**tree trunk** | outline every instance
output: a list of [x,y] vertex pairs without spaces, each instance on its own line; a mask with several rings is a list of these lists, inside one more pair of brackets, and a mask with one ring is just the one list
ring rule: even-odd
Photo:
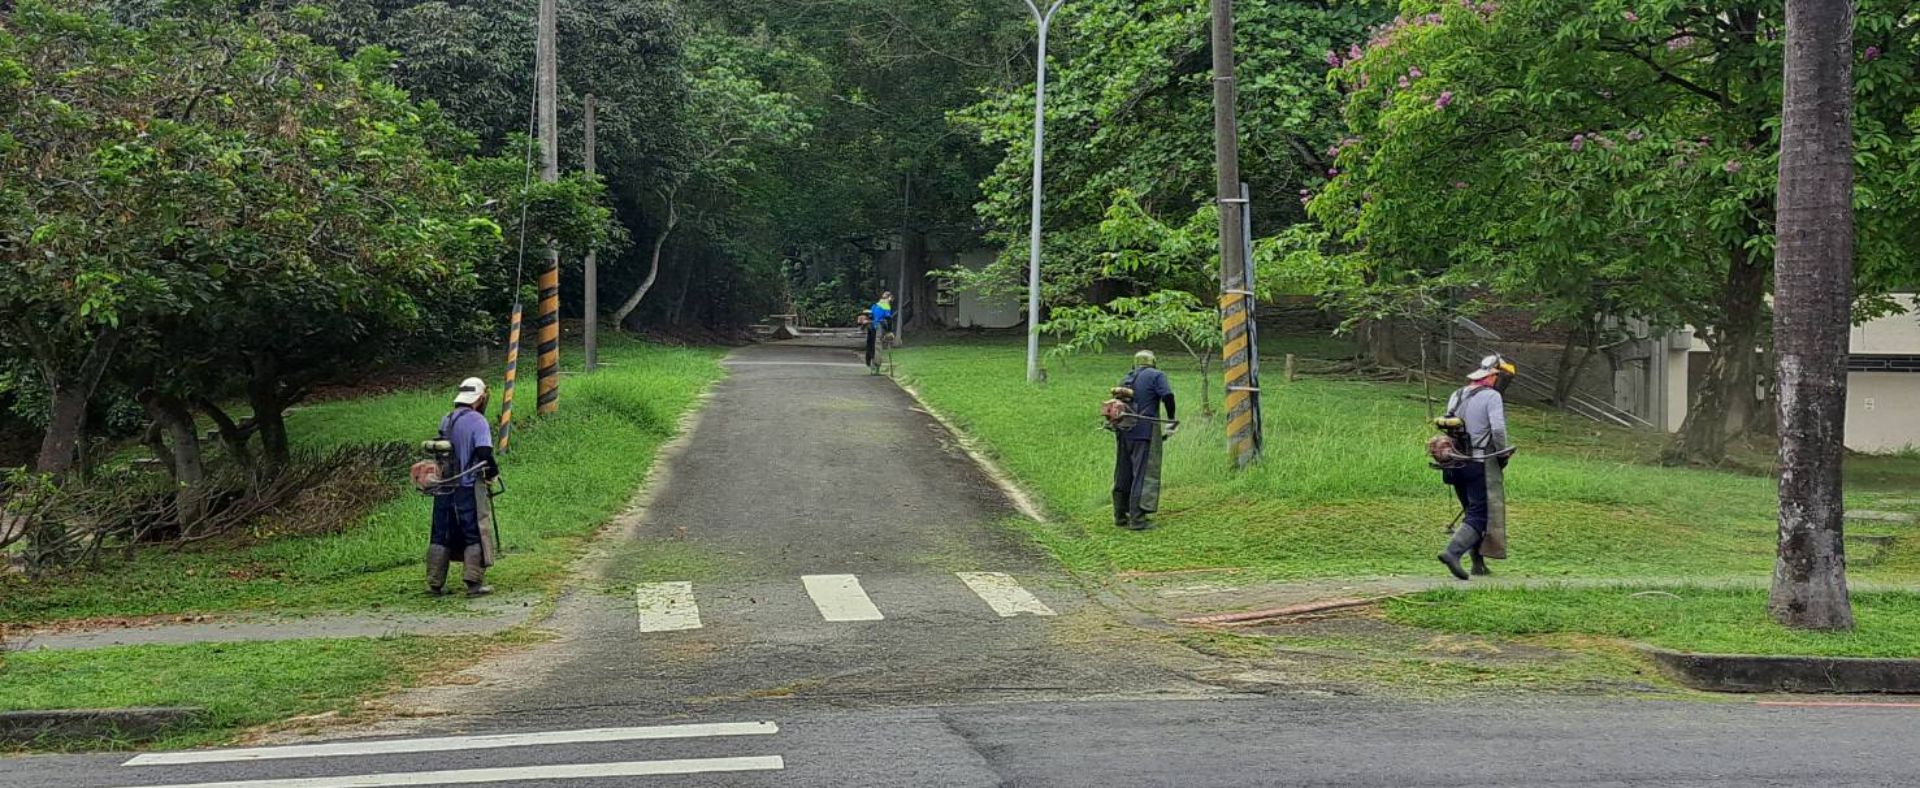
[[1382,319],[1364,321],[1360,328],[1367,360],[1372,365],[1378,367],[1390,367],[1399,366],[1396,348],[1394,327],[1391,320]]
[[1590,361],[1599,342],[1600,333],[1596,324],[1597,317],[1583,323],[1570,333],[1557,361],[1553,393],[1553,404],[1564,409],[1570,400],[1582,374]]
[[231,460],[243,467],[249,474],[254,491],[258,491],[261,480],[258,466],[248,445],[251,432],[237,425],[225,411],[209,399],[202,397],[196,399],[195,406],[215,423],[222,445]]
[[1852,4],[1838,0],[1787,0],[1785,74],[1779,177],[1774,330],[1778,358],[1780,469],[1779,545],[1769,601],[1771,617],[1783,625],[1804,629],[1845,630],[1854,626],[1845,573],[1842,478],[1854,236],[1852,205],[1854,172],[1851,122]]
[[928,241],[926,234],[916,231],[909,235],[903,249],[905,278],[900,295],[902,304],[907,310],[903,323],[909,331],[927,330],[937,325],[935,299],[935,289],[929,275],[930,262]]
[[261,455],[260,472],[266,478],[277,476],[290,461],[290,447],[283,413],[288,404],[283,396],[278,360],[269,354],[261,353],[251,356],[252,375],[248,385],[248,399],[253,411],[252,420],[255,431],[261,436]]
[[[36,472],[60,477],[74,471],[80,455],[80,444],[84,434],[86,415],[91,399],[115,352],[120,335],[118,329],[105,329],[95,340],[78,373],[69,380],[63,381],[50,374],[47,384],[51,390],[51,409],[49,423],[35,463]],[[49,362],[49,369],[56,368]]]
[[664,246],[678,223],[677,202],[673,193],[667,193],[665,197],[668,215],[666,225],[656,239],[652,250],[649,272],[634,294],[630,297],[614,315],[613,324],[617,327],[624,328],[628,318],[639,305],[657,281]]
[[166,435],[172,479],[175,485],[175,498],[177,521],[184,533],[206,516],[207,496],[206,476],[201,446],[193,416],[184,402],[170,395],[148,389],[136,397],[148,414]]
[[681,324],[685,307],[695,276],[695,271],[690,267],[683,267],[685,270],[680,282],[680,286],[668,318],[668,324],[677,326]]
[[1212,378],[1211,363],[1213,359],[1211,354],[1203,353],[1199,356],[1201,376],[1201,415],[1210,422],[1213,418],[1214,412],[1210,396]]
[[1668,462],[1714,465],[1724,461],[1731,430],[1730,420],[1736,401],[1753,395],[1740,393],[1755,388],[1760,327],[1764,313],[1768,270],[1764,262],[1745,250],[1734,251],[1723,296],[1722,321],[1709,339],[1711,354],[1701,389],[1691,406],[1676,445],[1667,450]]

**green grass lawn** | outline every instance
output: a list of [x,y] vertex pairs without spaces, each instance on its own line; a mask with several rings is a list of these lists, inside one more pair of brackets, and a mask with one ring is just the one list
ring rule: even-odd
[[[674,435],[680,418],[721,374],[718,350],[670,348],[614,337],[602,350],[604,369],[592,377],[572,375],[563,378],[561,415],[548,421],[533,421],[534,385],[528,362],[516,410],[517,427],[501,465],[510,490],[495,502],[505,551],[488,581],[504,593],[548,590],[591,532],[626,504],[646,473],[658,448]],[[98,569],[56,577],[32,585],[16,576],[0,588],[0,621],[28,623],[92,617],[258,610],[294,612],[425,606],[456,610],[462,601],[428,599],[423,593],[422,565],[432,500],[409,491],[375,507],[363,525],[330,535],[271,539],[238,547],[214,543],[186,550],[152,549],[130,561],[110,561]],[[396,442],[414,444],[432,437],[451,400],[452,379],[445,388],[315,404],[290,413],[290,431],[302,447],[320,449],[350,444]],[[562,356],[568,363],[580,360],[578,351]]]
[[[163,747],[182,747],[222,740],[240,729],[292,717],[332,711],[350,712],[358,698],[406,683],[478,654],[489,642],[481,638],[393,638],[119,647],[87,651],[28,652],[8,655],[0,674],[0,711],[20,710],[187,706],[205,708],[205,716],[150,743]],[[42,748],[99,747],[131,742],[41,742]]]
[[[1123,354],[1050,359],[1047,385],[1027,387],[1021,347],[974,344],[904,348],[897,358],[903,378],[971,435],[1041,500],[1051,522],[1021,526],[1069,566],[1088,575],[1237,567],[1244,581],[1437,574],[1435,556],[1459,507],[1421,453],[1429,429],[1419,386],[1308,378],[1289,384],[1269,374],[1264,405],[1267,451],[1259,467],[1229,474],[1221,423],[1200,417],[1198,368],[1183,358],[1161,355],[1181,402],[1184,428],[1168,445],[1160,530],[1137,534],[1112,527],[1109,495],[1113,438],[1100,428],[1096,408],[1129,365]],[[1659,584],[1740,579],[1764,584],[1775,557],[1776,492],[1773,480],[1755,474],[1654,466],[1658,437],[1611,429],[1556,412],[1510,408],[1511,433],[1521,450],[1509,471],[1511,560],[1496,565],[1503,577]],[[1853,578],[1888,584],[1920,584],[1920,536],[1860,550],[1854,557]],[[1920,484],[1910,458],[1855,460],[1850,477],[1861,489],[1879,491]],[[1914,526],[1849,525],[1851,536],[1903,536]],[[1863,628],[1879,628],[1886,617],[1863,617]],[[1702,614],[1731,608],[1701,607]]]

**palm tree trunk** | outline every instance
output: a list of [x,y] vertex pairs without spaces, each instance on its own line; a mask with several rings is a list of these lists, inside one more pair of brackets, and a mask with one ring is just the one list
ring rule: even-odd
[[1826,630],[1850,630],[1854,623],[1845,574],[1842,483],[1854,236],[1851,104],[1854,11],[1850,0],[1786,0],[1785,75],[1779,177],[1774,334],[1778,358],[1780,465],[1779,547],[1768,607],[1774,619],[1787,627]]

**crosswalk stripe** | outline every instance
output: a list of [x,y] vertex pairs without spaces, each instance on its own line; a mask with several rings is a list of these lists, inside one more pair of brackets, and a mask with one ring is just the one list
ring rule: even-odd
[[642,632],[675,631],[698,629],[703,626],[690,582],[642,583],[636,590],[636,598]]
[[402,786],[448,785],[670,775],[730,772],[783,770],[785,765],[781,756],[740,757],[622,762],[373,774],[343,776],[249,780],[138,787],[143,788],[390,788]]
[[866,621],[882,620],[884,616],[880,613],[862,587],[857,577],[853,575],[809,575],[802,578],[808,593],[826,621],[833,622]]
[[956,574],[974,593],[987,603],[1002,617],[1010,617],[1023,613],[1039,616],[1056,616],[1055,612],[1031,593],[1026,590],[1013,578],[1005,573],[993,572],[961,572]]
[[350,741],[319,744],[141,754],[127,761],[122,766],[159,766],[359,755],[378,755],[647,740],[776,734],[780,730],[776,722],[763,722],[691,724],[589,729],[527,733],[388,740]]

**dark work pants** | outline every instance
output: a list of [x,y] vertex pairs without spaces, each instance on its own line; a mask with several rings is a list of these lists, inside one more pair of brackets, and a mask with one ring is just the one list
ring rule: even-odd
[[867,366],[871,367],[875,364],[876,352],[876,346],[878,334],[878,325],[869,323],[866,334],[865,357]]
[[462,556],[468,546],[482,545],[476,497],[473,487],[461,486],[451,493],[434,497],[431,544],[448,548],[450,554],[457,557]]
[[1444,472],[1444,480],[1452,486],[1463,509],[1465,525],[1475,532],[1476,536],[1472,541],[1472,552],[1478,553],[1479,535],[1484,535],[1488,524],[1488,497],[1485,464],[1478,462],[1468,462],[1458,468],[1450,469]]
[[1142,438],[1136,439],[1120,432],[1116,437],[1116,450],[1113,495],[1115,522],[1141,520],[1146,513],[1140,509],[1142,486],[1146,479],[1146,468],[1152,444],[1150,439]]

